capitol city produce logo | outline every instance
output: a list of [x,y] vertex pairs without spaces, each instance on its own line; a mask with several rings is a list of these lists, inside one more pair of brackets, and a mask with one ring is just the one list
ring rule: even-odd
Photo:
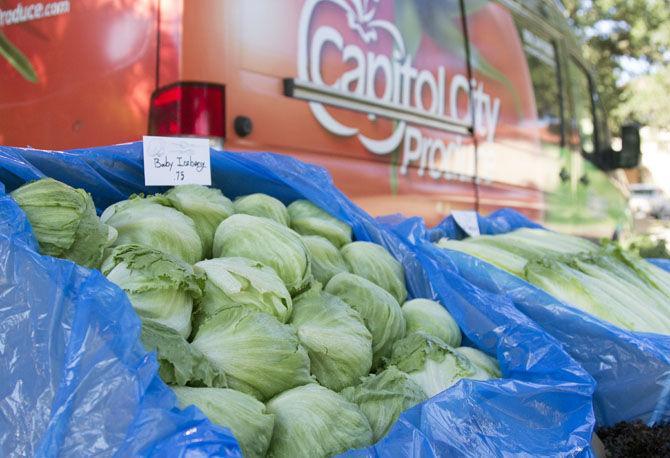
[[[307,0],[301,12],[298,35],[298,78],[285,80],[285,90],[287,95],[308,101],[310,109],[317,121],[331,133],[344,137],[356,137],[368,152],[377,155],[387,155],[400,148],[402,155],[400,174],[407,174],[410,165],[416,166],[418,175],[427,174],[434,179],[451,178],[447,165],[449,156],[458,152],[472,122],[472,105],[476,114],[482,117],[486,141],[493,141],[500,111],[500,100],[485,93],[482,85],[473,80],[473,101],[469,100],[470,83],[465,75],[454,73],[448,81],[445,67],[441,65],[434,69],[416,68],[413,64],[413,57],[408,52],[402,35],[394,23],[376,17],[379,0]],[[344,124],[333,116],[328,109],[333,106],[368,113],[372,123],[379,116],[395,121],[393,130],[386,138],[376,139],[365,135],[358,127]],[[364,47],[346,42],[341,32],[333,26],[323,25],[314,29],[311,25],[314,14],[324,4],[335,5],[346,17],[347,24],[360,39]],[[326,46],[337,51],[338,56],[351,67],[340,75],[333,83],[325,83],[322,73],[324,66],[323,51]],[[363,48],[376,42],[384,33],[392,40],[393,49],[390,55],[375,53]],[[445,144],[444,139],[426,137],[417,126],[453,133],[452,140]],[[457,103],[459,99],[468,98],[467,108],[459,111]],[[383,84],[376,84],[381,77]]]

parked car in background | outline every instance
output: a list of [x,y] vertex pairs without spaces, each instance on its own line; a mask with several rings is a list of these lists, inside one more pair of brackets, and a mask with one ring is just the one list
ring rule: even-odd
[[42,1],[50,15],[27,15],[18,0],[1,1],[0,48],[12,50],[10,59],[0,57],[0,144],[58,149],[85,147],[139,140],[143,134],[203,136],[231,151],[274,151],[327,167],[339,189],[373,215],[397,213],[422,216],[432,225],[454,210],[477,210],[485,214],[503,207],[511,207],[556,230],[592,237],[610,236],[627,218],[625,169],[639,163],[639,128],[622,126],[622,150],[612,150],[605,114],[596,91],[593,77],[560,1],[328,0],[251,1],[247,0],[121,0],[57,1]]
[[636,218],[659,217],[661,213],[665,208],[667,198],[661,188],[652,184],[638,183],[629,185],[630,196],[629,199],[629,207],[632,213]]

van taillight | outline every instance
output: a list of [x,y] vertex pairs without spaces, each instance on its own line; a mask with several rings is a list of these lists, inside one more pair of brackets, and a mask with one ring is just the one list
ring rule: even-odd
[[172,136],[178,135],[225,138],[225,89],[223,85],[209,83],[189,82],[178,82],[155,90],[151,98],[149,118],[149,135]]

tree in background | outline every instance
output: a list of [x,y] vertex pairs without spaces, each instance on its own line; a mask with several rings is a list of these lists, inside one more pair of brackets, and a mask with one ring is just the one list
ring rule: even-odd
[[576,30],[586,44],[585,56],[592,62],[597,74],[597,86],[605,108],[610,116],[611,128],[624,122],[632,120],[652,126],[670,128],[670,114],[667,108],[670,104],[670,0],[563,0],[564,5]]
[[623,102],[616,108],[616,115],[621,119],[633,120],[641,124],[666,130],[670,130],[670,65],[666,65],[652,73],[633,79],[624,87],[623,96]]

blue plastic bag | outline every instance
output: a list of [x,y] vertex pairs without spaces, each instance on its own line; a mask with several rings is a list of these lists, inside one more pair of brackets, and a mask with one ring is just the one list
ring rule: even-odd
[[665,270],[670,272],[670,259],[648,259],[648,261],[657,266]]
[[139,341],[140,324],[124,292],[107,281],[100,273],[77,266],[71,262],[40,255],[19,237],[0,235],[0,278],[2,282],[0,307],[0,456],[113,456],[184,456],[190,451],[234,457],[242,455],[230,432],[212,424],[195,408],[180,411],[176,409],[174,396],[158,377],[155,356],[146,354]]
[[[466,236],[450,216],[432,230],[426,230],[419,219],[386,218],[385,223],[400,235],[446,258],[443,265],[474,285],[490,293],[506,295],[516,307],[562,343],[564,347],[597,381],[594,404],[598,424],[606,426],[619,422],[639,419],[650,424],[670,420],[670,336],[648,333],[631,332],[617,327],[556,299],[533,285],[488,263],[463,253],[439,248],[430,243],[444,236],[455,239]],[[481,234],[495,235],[523,227],[541,227],[513,210],[506,209],[495,212],[488,217],[478,216]],[[670,266],[665,260],[656,260],[655,264]]]
[[[387,436],[370,449],[348,452],[355,456],[428,456],[465,455],[592,456],[590,444],[594,421],[591,399],[594,383],[591,377],[563,351],[558,343],[517,310],[508,298],[484,292],[465,283],[456,289],[435,259],[401,241],[397,236],[380,228],[375,221],[335,189],[329,176],[324,170],[287,157],[268,154],[244,154],[212,152],[212,184],[231,198],[253,192],[268,193],[287,203],[299,198],[308,199],[351,225],[357,240],[369,240],[383,245],[401,261],[405,267],[410,297],[432,297],[446,304],[463,330],[465,341],[497,356],[505,378],[486,382],[463,381],[437,396],[405,412]],[[99,211],[133,193],[155,193],[163,189],[144,187],[141,142],[101,148],[56,152],[0,147],[0,180],[10,191],[29,180],[48,176],[90,191]],[[179,414],[167,389],[157,378],[154,358],[146,356],[138,344],[138,321],[126,299],[110,298],[110,320],[102,327],[85,316],[79,322],[83,334],[102,328],[118,338],[118,351],[146,359],[151,365],[128,373],[129,383],[139,384],[141,380],[150,380],[160,405],[154,414],[174,415],[185,425],[184,415],[193,422],[200,421],[192,409]],[[152,444],[152,450],[169,450],[174,454],[198,451],[198,444],[183,438],[162,443],[159,438],[135,429],[134,423],[113,441],[101,442],[107,448],[122,450],[127,442]],[[37,255],[34,243],[4,206],[0,199],[0,229],[14,228],[17,235],[29,241],[21,243],[26,254],[34,258],[47,275],[56,263],[74,267],[71,263]],[[112,422],[119,410],[134,412],[137,424],[143,424],[142,396],[128,396],[126,404],[111,402],[95,406],[95,416]],[[204,421],[196,431],[208,436],[200,441],[204,455],[217,446],[232,453],[233,447],[226,432]],[[41,415],[53,430],[67,436],[77,425],[65,417],[61,420],[50,398]],[[21,435],[29,445],[42,444],[46,453],[63,452],[59,442],[44,442],[44,429],[34,430],[27,428]],[[97,301],[99,290],[120,291],[95,272],[76,267],[77,272],[95,279],[97,287],[86,290],[88,301]],[[92,394],[114,380],[102,374],[96,378],[90,377],[86,389],[76,393],[63,386],[61,397]],[[43,364],[53,372],[60,374],[67,359],[64,347],[42,355]],[[17,328],[14,348],[33,348],[32,334],[44,340],[51,339],[45,329],[27,333]],[[11,383],[3,383],[3,391],[35,375],[32,367],[13,368],[7,365]],[[74,435],[71,440],[81,451],[94,446],[106,430],[99,424],[98,434]],[[79,355],[96,362],[97,352],[79,351]],[[36,392],[26,394],[25,403],[39,403]],[[58,328],[59,319],[47,310],[44,315]],[[5,392],[0,398],[0,407],[12,399]],[[21,269],[23,258],[11,263],[12,269]],[[121,326],[118,321],[119,313],[132,325]],[[0,352],[0,365],[8,364],[5,354]],[[67,366],[78,371],[78,359]],[[27,273],[23,281],[29,283],[33,275]],[[6,250],[0,248],[0,257],[6,258]],[[87,301],[78,307],[89,309]],[[0,311],[6,306],[0,300]],[[10,432],[15,426],[8,422]]]

